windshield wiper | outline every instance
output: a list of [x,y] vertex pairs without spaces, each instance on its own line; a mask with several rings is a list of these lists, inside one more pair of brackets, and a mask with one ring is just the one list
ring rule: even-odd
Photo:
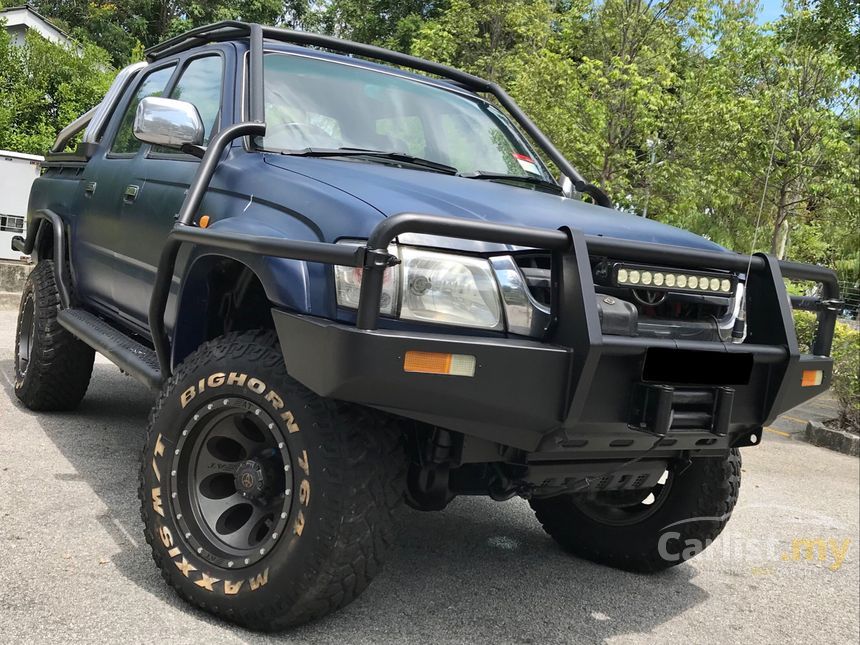
[[351,156],[358,157],[374,158],[404,163],[452,175],[458,174],[458,170],[454,167],[445,164],[399,152],[346,147],[336,149],[318,148],[305,148],[297,151],[283,152],[282,154],[294,156],[323,157],[347,157]]
[[556,183],[543,178],[529,175],[524,176],[486,171],[477,171],[470,173],[462,173],[458,176],[471,179],[521,182],[549,189],[558,194],[563,194],[562,188]]

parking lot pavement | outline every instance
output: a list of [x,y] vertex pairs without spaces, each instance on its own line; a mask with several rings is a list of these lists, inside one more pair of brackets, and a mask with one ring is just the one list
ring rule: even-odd
[[771,433],[784,436],[792,436],[802,440],[808,421],[815,421],[820,422],[838,417],[838,404],[832,392],[828,391],[788,412],[780,417],[770,426],[766,430]]
[[654,576],[633,575],[565,556],[543,532],[522,500],[499,503],[477,498],[458,499],[444,512],[429,515],[405,509],[399,520],[400,540],[386,568],[360,599],[332,617],[283,635],[262,636],[224,624],[184,605],[161,581],[142,538],[136,495],[138,458],[152,395],[103,359],[98,360],[88,396],[77,413],[36,415],[22,408],[14,397],[12,351],[16,312],[0,312],[0,642],[255,642],[273,640],[300,643],[631,643],[640,642],[749,643],[858,642],[858,548],[858,460],[768,432],[762,446],[745,450],[741,500],[724,534],[698,559]]

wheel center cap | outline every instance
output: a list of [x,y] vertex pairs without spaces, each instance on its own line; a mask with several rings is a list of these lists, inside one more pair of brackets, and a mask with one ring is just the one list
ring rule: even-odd
[[263,469],[261,464],[253,460],[248,460],[241,463],[236,472],[234,478],[236,489],[242,495],[249,498],[255,498],[260,496],[263,492],[266,484]]

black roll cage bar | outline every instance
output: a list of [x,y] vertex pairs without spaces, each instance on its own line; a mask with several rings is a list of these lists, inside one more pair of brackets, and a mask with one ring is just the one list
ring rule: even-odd
[[188,50],[206,43],[249,38],[251,58],[249,68],[250,113],[249,121],[264,122],[263,45],[264,39],[306,46],[318,47],[341,53],[360,56],[435,75],[450,80],[471,91],[491,94],[546,154],[565,176],[569,177],[576,191],[590,195],[599,206],[612,207],[612,202],[604,192],[586,180],[498,84],[443,64],[432,62],[413,56],[379,47],[308,32],[303,32],[236,21],[225,21],[194,29],[146,50],[147,60],[152,61]]

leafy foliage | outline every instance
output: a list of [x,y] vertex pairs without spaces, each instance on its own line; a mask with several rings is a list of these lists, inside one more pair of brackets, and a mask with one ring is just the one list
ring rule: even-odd
[[[838,402],[840,410],[839,422],[841,426],[860,432],[860,332],[852,328],[847,324],[838,321],[836,328],[831,354],[834,362],[832,388]],[[795,328],[798,341],[802,351],[809,353],[817,326],[816,314],[804,311],[795,311],[794,316]]]
[[[837,233],[850,230],[858,208],[857,81],[836,44],[810,40],[806,31],[816,22],[811,11],[792,10],[776,25],[764,28],[755,22],[755,4],[730,0],[651,0],[570,0],[562,2],[515,0],[452,0],[444,12],[424,22],[411,46],[412,53],[462,67],[507,85],[511,93],[583,173],[604,188],[623,209],[697,231],[722,244],[741,250],[768,250],[780,256],[834,264],[858,249],[858,238]],[[759,234],[755,234],[763,195]]]
[[[31,0],[30,5],[78,40],[95,43],[108,51],[113,65],[118,67],[141,58],[141,50],[190,28],[222,20],[235,19],[271,24],[280,23],[298,25],[303,15],[307,13],[309,4],[307,0],[221,0],[217,1],[199,0],[125,0],[118,2],[111,0]],[[0,0],[0,6],[20,6],[21,0]]]
[[62,47],[49,42],[34,33],[28,33],[24,46],[13,46],[5,29],[0,24],[0,148],[43,155],[50,147],[60,130],[99,102],[106,91],[113,76],[106,52],[92,45],[81,45],[79,49]]

